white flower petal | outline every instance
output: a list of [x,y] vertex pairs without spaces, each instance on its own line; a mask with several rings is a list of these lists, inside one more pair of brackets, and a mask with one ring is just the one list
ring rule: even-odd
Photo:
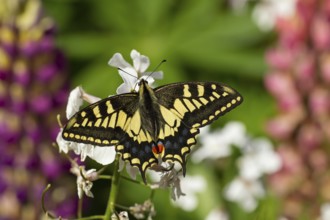
[[174,201],[175,200],[171,200],[172,204],[181,208],[186,211],[191,211],[195,210],[198,204],[198,201],[195,195],[191,195],[187,194],[185,196],[181,196]]
[[131,92],[130,88],[131,88],[130,86],[124,83],[123,83],[117,88],[116,93],[118,94],[122,94]]
[[245,155],[237,160],[237,165],[239,168],[240,176],[246,179],[253,180],[257,179],[263,175],[262,168],[259,164],[258,161],[256,161],[254,156],[252,155]]
[[75,153],[81,157],[81,161],[83,161],[87,158],[86,157],[93,154],[94,146],[89,144],[79,143],[78,144],[76,149],[73,149]]
[[120,214],[115,213],[111,215],[111,220],[129,220],[129,216],[127,212],[128,211],[123,211],[119,213]]
[[223,129],[218,130],[211,132],[203,131],[200,135],[200,140],[202,147],[195,152],[192,157],[193,161],[198,162],[206,158],[215,159],[229,156],[231,153],[232,144],[240,148],[245,144],[247,138],[245,132],[245,127],[242,123],[238,122],[230,122],[225,125]]
[[[130,92],[135,89],[138,81],[137,74],[135,70],[131,68],[127,68],[123,71],[119,70],[119,74],[122,78],[124,82],[124,83],[120,85],[122,91],[125,91],[125,93]],[[121,93],[116,93],[119,94],[123,94]],[[117,90],[118,91],[119,87]],[[137,77],[134,77],[135,76]]]
[[227,143],[231,145],[234,145],[239,148],[244,146],[247,140],[246,129],[244,124],[240,122],[233,121],[228,123],[227,123],[222,130],[222,136],[221,141],[225,143]]
[[88,177],[92,176],[92,174],[96,172],[96,169],[94,168],[92,169],[88,169],[90,170],[85,171],[85,175]]
[[118,172],[121,172],[124,168],[126,163],[120,156],[119,163]]
[[108,61],[108,65],[118,68],[122,69],[129,68],[134,68],[127,62],[126,62],[122,55],[119,53],[115,53],[112,58]]
[[155,72],[146,72],[142,73],[142,76],[147,76],[151,77],[155,79],[163,79],[163,71],[157,71]]
[[93,184],[92,182],[88,181],[89,182],[85,182],[85,184],[83,188],[84,193],[85,191],[86,196],[93,198],[94,196],[92,192],[91,191]]
[[219,209],[215,209],[213,210],[209,213],[205,219],[206,220],[229,220],[228,214],[226,213],[222,210]]
[[253,11],[252,16],[252,17],[254,21],[260,29],[260,30],[265,31],[270,31],[275,26],[275,22],[276,18],[274,16],[272,11],[272,7],[267,5],[256,5]]
[[200,139],[201,147],[195,151],[192,155],[192,160],[194,163],[198,163],[205,159],[216,159],[226,157],[230,155],[231,153],[231,145],[226,141],[223,140],[227,137],[223,137],[222,131],[221,130],[215,131],[211,133],[208,133],[208,131],[203,129],[203,131],[200,136]]
[[114,146],[105,147],[95,146],[94,145],[93,153],[88,155],[90,158],[103,165],[107,165],[112,163],[115,159],[116,153]]
[[78,197],[81,199],[84,193],[88,196],[91,197],[93,197],[93,193],[91,191],[93,184],[92,180],[95,179],[93,180],[97,179],[97,176],[96,169],[91,169],[87,171],[86,171],[84,166],[79,166],[76,161],[72,161],[71,166],[70,172],[77,176],[77,181],[76,179]]
[[260,181],[254,181],[250,182],[250,185],[248,185],[249,189],[250,189],[252,194],[254,197],[260,199],[258,198],[263,198],[265,195],[265,190]]
[[255,150],[257,151],[255,160],[258,161],[259,165],[264,173],[270,174],[275,172],[279,170],[282,166],[282,162],[280,156],[273,150],[273,146],[271,142],[268,139],[264,138],[258,138],[253,141],[253,145],[255,146]]
[[320,220],[329,220],[330,218],[330,203],[328,202],[329,203],[324,203],[321,207],[321,213]]
[[253,146],[259,151],[273,151],[273,146],[269,139],[265,138],[257,138],[252,141]]
[[84,100],[88,102],[88,103],[92,103],[96,102],[100,100],[100,98],[93,96],[87,93],[79,86],[80,87],[77,87],[71,91],[69,96],[67,105],[66,110],[66,115],[67,119],[69,119],[80,110],[80,108],[83,104],[83,102]]
[[126,170],[129,175],[131,178],[131,179],[136,180],[137,173],[139,172],[139,169],[136,167],[131,166],[128,162],[126,165]]
[[125,162],[121,157],[119,161],[119,166],[118,171],[121,172],[126,166],[126,170],[129,175],[131,178],[132,179],[136,180],[136,177],[139,172],[139,169],[136,167],[131,166],[128,162]]
[[57,136],[56,141],[57,144],[59,148],[59,152],[63,152],[67,154],[70,151],[68,150],[78,151],[76,150],[80,147],[78,147],[78,143],[64,140],[62,136],[63,129],[61,127],[60,131]]
[[150,63],[148,56],[141,55],[137,50],[132,50],[130,55],[133,60],[133,67],[125,61],[120,53],[116,53],[109,61],[109,65],[119,68],[119,73],[122,78],[124,83],[119,86],[117,90],[117,94],[127,93],[134,91],[138,91],[139,88],[138,83],[141,78],[146,79],[150,85],[153,83],[155,78],[162,78],[163,74],[161,71],[155,72],[150,77],[149,74],[144,73],[148,67]]
[[280,157],[276,152],[273,152],[269,151],[271,152],[266,152],[260,153],[257,157],[257,161],[258,161],[260,166],[262,169],[263,173],[270,174],[274,173],[279,170],[282,166],[282,161]]
[[206,188],[206,182],[203,176],[191,176],[187,175],[186,177],[181,179],[181,186],[180,188],[185,192],[185,196],[181,196],[177,193],[176,199],[172,201],[173,204],[180,207],[186,211],[192,211],[197,208],[198,202],[198,201],[196,193],[202,193]]
[[154,182],[160,182],[161,178],[161,174],[155,171],[151,170],[150,169],[148,173],[147,171],[147,174],[153,183]]
[[186,192],[203,192],[206,188],[206,182],[204,177],[202,176],[191,176],[187,175],[186,177],[182,179],[182,188],[185,189]]
[[201,127],[200,129],[199,136],[200,138],[204,136],[209,134],[210,132],[211,134],[211,130],[210,127],[212,126],[208,125],[204,127]]
[[57,144],[59,148],[59,152],[63,152],[67,154],[69,150],[69,142],[63,139],[62,134],[63,129],[61,127],[60,131],[57,136],[56,141]]
[[71,91],[69,96],[67,105],[66,110],[66,115],[67,119],[71,118],[74,114],[78,112],[83,103],[82,95],[82,91],[83,91],[81,87],[76,87],[75,89]]
[[244,209],[249,212],[253,211],[257,206],[257,199],[263,197],[265,193],[265,192],[260,182],[255,180],[253,181],[248,180],[241,178],[237,177],[239,178],[235,178],[230,184],[226,186],[224,193],[225,197],[230,201],[237,202]]
[[243,151],[244,155],[236,161],[240,171],[240,176],[250,180],[258,178],[265,174],[273,173],[280,169],[282,164],[280,157],[273,149],[273,147],[271,143],[268,139],[264,138],[258,138],[249,142],[248,147],[244,148]]
[[261,30],[265,31],[269,31],[274,28],[277,19],[280,18],[284,18],[289,17],[293,15],[296,9],[296,0],[263,0],[265,1],[260,1],[260,3],[255,6],[252,15],[252,17],[256,24],[258,25]]
[[239,202],[239,203],[244,210],[248,212],[251,212],[256,209],[258,204],[256,200],[254,199],[255,198],[249,197],[244,200]]
[[141,74],[144,73],[149,66],[150,65],[150,61],[148,57],[145,56],[140,54],[140,53],[135,50],[132,50],[131,53],[131,57],[133,61],[133,65],[135,70],[139,73]]
[[91,95],[85,92],[83,92],[83,99],[87,102],[91,104],[92,104],[101,100],[101,98]]
[[240,178],[236,178],[230,182],[225,189],[225,190],[224,194],[227,199],[231,201],[238,201],[245,197],[245,189],[244,184],[241,180]]

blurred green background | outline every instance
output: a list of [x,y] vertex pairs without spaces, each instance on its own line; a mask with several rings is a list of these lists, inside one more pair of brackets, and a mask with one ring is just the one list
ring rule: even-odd
[[[64,51],[68,59],[70,76],[72,88],[80,84],[88,93],[101,97],[105,97],[111,94],[115,94],[116,88],[123,82],[116,70],[106,64],[115,52],[120,52],[131,63],[129,55],[131,50],[135,49],[150,58],[151,62],[150,71],[164,59],[168,59],[159,69],[164,71],[164,79],[156,82],[160,85],[183,81],[218,81],[232,86],[242,94],[245,100],[242,105],[215,123],[213,127],[218,127],[232,120],[242,121],[246,126],[249,133],[253,135],[264,135],[264,123],[274,112],[274,101],[265,90],[263,84],[263,77],[267,70],[264,55],[266,48],[270,46],[274,38],[272,33],[260,32],[251,19],[252,2],[240,11],[234,11],[226,0],[123,0],[119,1],[111,0],[44,0],[46,13],[55,19],[58,29],[58,44]],[[249,214],[244,213],[237,205],[230,203],[223,203],[221,194],[223,185],[222,174],[212,172],[207,167],[206,163],[196,167],[188,163],[188,174],[202,174],[206,177],[208,190],[199,196],[199,205],[197,209],[191,212],[186,212],[171,205],[168,190],[158,190],[155,195],[155,206],[157,213],[156,219],[203,219],[215,207],[222,207],[228,211],[232,219],[272,219],[274,208],[274,199],[269,195],[257,210]],[[118,203],[129,206],[135,203],[141,203],[149,197],[150,192],[146,187],[133,184],[122,180]],[[108,195],[109,183],[101,180],[95,182],[93,189],[96,198],[89,200],[89,205],[84,214],[102,214],[105,208]]]

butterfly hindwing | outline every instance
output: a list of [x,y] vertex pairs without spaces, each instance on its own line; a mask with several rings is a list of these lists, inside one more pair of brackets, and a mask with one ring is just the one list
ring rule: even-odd
[[183,171],[184,176],[185,175],[186,167],[186,156],[190,151],[191,146],[193,146],[196,142],[195,136],[199,133],[199,130],[195,128],[190,128],[185,125],[186,124],[181,123],[175,130],[176,131],[172,134],[161,136],[159,140],[161,142],[165,149],[164,151],[164,155],[162,159],[164,161],[172,161],[172,162],[176,161],[180,163],[182,167]]

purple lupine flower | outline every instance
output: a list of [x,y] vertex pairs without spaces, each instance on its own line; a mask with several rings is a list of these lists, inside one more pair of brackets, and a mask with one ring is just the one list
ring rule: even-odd
[[295,12],[289,17],[277,19],[278,44],[276,49],[271,49],[266,56],[271,70],[265,77],[265,86],[277,102],[279,113],[274,119],[270,120],[266,127],[270,135],[279,142],[278,151],[282,159],[283,164],[282,169],[270,178],[270,182],[276,192],[283,200],[282,216],[289,219],[298,219],[302,218],[317,219],[322,205],[330,201],[330,161],[328,156],[330,135],[330,35],[330,1],[324,0],[296,0]]
[[[58,153],[52,145],[59,130],[56,120],[56,115],[64,111],[68,88],[65,71],[65,59],[62,53],[56,46],[54,40],[55,27],[51,19],[43,15],[41,1],[3,0],[1,4],[7,9],[0,14],[0,219],[41,219],[43,215],[41,208],[41,193],[48,183],[55,179],[69,179],[69,165],[58,157]],[[76,213],[75,193],[64,188],[60,190],[63,195],[59,196],[54,192],[49,192],[46,203],[47,207],[58,216],[69,217]]]

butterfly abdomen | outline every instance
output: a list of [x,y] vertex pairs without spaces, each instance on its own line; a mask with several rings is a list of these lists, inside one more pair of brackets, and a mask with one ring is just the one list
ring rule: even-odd
[[149,132],[154,142],[158,141],[158,136],[160,128],[162,125],[162,120],[158,103],[158,100],[154,93],[153,89],[148,85],[146,81],[142,81],[141,86],[139,92],[139,109],[141,116],[141,127],[145,130]]

